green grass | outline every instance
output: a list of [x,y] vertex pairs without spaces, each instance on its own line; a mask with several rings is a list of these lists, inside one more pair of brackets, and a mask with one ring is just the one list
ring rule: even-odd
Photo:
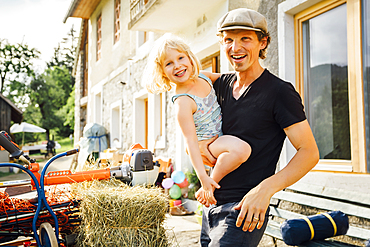
[[61,148],[60,149],[56,149],[56,152],[59,153],[65,152],[70,150],[74,148],[74,146],[73,146],[70,138],[68,136],[67,138],[59,139],[61,140],[56,140],[61,146]]
[[[59,139],[57,137],[56,141],[61,145],[61,148],[60,149],[56,149],[56,152],[57,154],[65,152],[70,150],[74,148],[71,141],[69,137],[61,139]],[[46,160],[44,155],[46,151],[44,150],[42,154],[38,153],[39,154],[34,154],[30,155],[30,157],[35,159],[37,163],[42,162]],[[41,140],[40,143],[42,142]]]

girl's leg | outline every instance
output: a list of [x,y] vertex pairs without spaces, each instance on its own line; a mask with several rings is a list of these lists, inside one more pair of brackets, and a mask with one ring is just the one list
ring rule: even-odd
[[[209,149],[211,153],[217,160],[211,176],[212,179],[217,183],[225,176],[231,172],[236,169],[244,162],[248,159],[251,153],[251,148],[249,144],[234,136],[229,135],[225,135],[216,139],[213,143],[209,145]],[[213,195],[213,191],[206,191],[201,187],[196,193],[196,197],[198,201],[206,206],[217,203]]]
[[249,144],[234,136],[229,135],[225,135],[218,138],[211,144],[210,143],[209,149],[211,153],[217,160],[217,161],[211,176],[214,181],[218,183],[222,178],[231,172],[236,169],[244,162],[248,159],[251,153],[251,148]]

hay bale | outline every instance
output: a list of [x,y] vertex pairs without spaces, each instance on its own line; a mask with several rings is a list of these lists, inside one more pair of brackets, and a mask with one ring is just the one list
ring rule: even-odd
[[115,179],[107,181],[93,181],[74,184],[72,187],[72,193],[81,200],[79,209],[81,213],[81,227],[78,239],[78,246],[113,246],[164,247],[169,246],[169,242],[166,236],[166,231],[163,225],[168,208],[168,199],[159,188],[147,188],[140,186],[131,187]]

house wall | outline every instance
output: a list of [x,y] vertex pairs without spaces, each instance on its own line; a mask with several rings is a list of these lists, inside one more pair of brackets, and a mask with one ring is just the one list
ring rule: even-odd
[[[97,122],[106,127],[108,134],[111,127],[111,105],[121,99],[121,138],[120,142],[122,150],[127,150],[133,142],[142,141],[142,123],[135,121],[140,113],[135,112],[135,103],[138,99],[147,98],[151,102],[152,96],[146,94],[141,81],[142,72],[146,62],[146,57],[155,40],[160,37],[160,33],[151,33],[149,41],[140,47],[137,42],[137,32],[128,30],[127,24],[129,20],[129,1],[121,1],[121,39],[113,45],[113,28],[114,0],[102,0],[89,20],[89,95],[87,101],[87,122]],[[207,20],[200,25],[197,24],[198,19],[194,18],[189,26],[172,32],[185,39],[200,60],[220,50],[219,41],[216,35],[216,24],[219,18],[229,10],[241,7],[247,7],[259,11],[268,18],[270,33],[272,37],[272,42],[268,50],[268,56],[262,63],[274,74],[278,74],[277,43],[277,35],[275,18],[278,1],[264,1],[231,0],[223,1],[205,10],[204,15]],[[173,162],[178,169],[187,170],[191,169],[191,163],[185,151],[185,147],[181,132],[174,117],[174,109],[171,100],[173,92],[167,92],[165,96],[165,140],[155,148],[156,155],[160,155],[172,158]],[[102,58],[96,62],[96,20],[102,13]],[[221,51],[221,71],[226,72],[232,70],[227,59]],[[76,124],[77,136],[82,136],[82,128],[81,122]],[[149,148],[153,149],[155,141],[155,136],[149,136]],[[101,112],[97,113],[96,105],[101,103]],[[79,108],[75,115],[81,114]],[[151,118],[148,122],[154,122]]]
[[[87,123],[99,121],[105,127],[109,133],[112,128],[112,106],[120,105],[121,148],[126,151],[134,142],[143,142],[143,124],[142,101],[147,97],[151,110],[158,97],[148,94],[145,90],[141,80],[142,72],[146,62],[146,57],[154,42],[162,33],[149,33],[149,40],[144,44],[140,46],[137,41],[138,32],[128,29],[130,11],[128,1],[121,1],[121,37],[119,43],[113,44],[113,22],[114,0],[102,0],[89,20],[89,94],[86,100],[87,106]],[[282,5],[286,6],[290,4],[302,5],[306,6],[316,4],[319,0],[310,1],[306,0],[227,0],[218,2],[210,8],[204,10],[205,21],[199,24],[198,18],[193,18],[185,28],[173,30],[173,33],[183,37],[200,60],[220,50],[219,42],[216,33],[216,24],[219,18],[229,10],[241,7],[251,8],[259,12],[267,18],[271,42],[268,49],[267,58],[261,61],[262,66],[266,67],[270,72],[295,85],[294,68],[294,38],[291,33],[285,33],[280,30],[288,27],[293,30],[292,15],[287,19],[282,19],[281,14]],[[165,136],[158,141],[153,133],[157,122],[156,116],[150,113],[149,126],[148,149],[155,149],[155,154],[170,157],[178,169],[186,170],[191,168],[190,160],[186,154],[184,143],[181,132],[174,117],[174,109],[171,100],[174,91],[165,93],[165,101],[164,112],[165,116],[164,125]],[[102,58],[96,62],[96,20],[99,14],[102,14]],[[280,161],[280,168],[287,164],[296,151],[288,141],[283,150]],[[232,69],[222,51],[220,53],[221,72],[226,72]],[[96,113],[98,104],[101,109],[100,114]],[[83,127],[81,123],[76,129],[81,131]],[[302,9],[295,9],[296,13]]]

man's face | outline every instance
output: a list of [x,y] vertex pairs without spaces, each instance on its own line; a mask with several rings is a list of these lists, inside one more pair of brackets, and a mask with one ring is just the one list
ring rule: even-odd
[[240,30],[232,30],[224,31],[222,35],[222,41],[223,48],[233,68],[238,72],[242,72],[253,68],[254,65],[259,65],[258,59],[260,50],[265,48],[266,44],[266,37],[259,42],[257,35],[255,31],[245,30],[238,29]]

